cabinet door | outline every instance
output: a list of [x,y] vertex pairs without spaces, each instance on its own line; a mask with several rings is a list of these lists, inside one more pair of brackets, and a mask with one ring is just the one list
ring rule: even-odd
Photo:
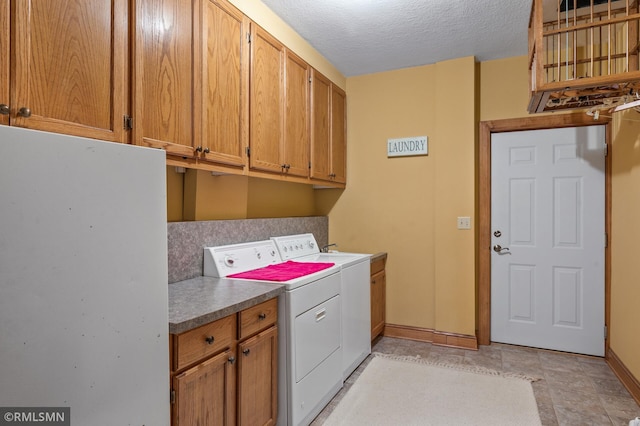
[[284,122],[284,85],[283,78],[285,53],[283,45],[259,26],[252,24],[251,50],[250,94],[250,168],[278,172],[284,171],[283,155],[282,151],[284,134],[283,130]]
[[234,406],[235,393],[234,382],[234,368],[229,359],[233,354],[228,350],[174,377],[173,387],[176,394],[173,415],[173,426],[212,425],[235,425]]
[[196,50],[194,58],[195,69],[194,83],[195,102],[194,106],[195,126],[195,138],[203,148],[202,155],[205,159],[234,166],[244,166],[246,162],[245,149],[248,145],[248,123],[249,45],[248,41],[249,27],[249,19],[237,9],[225,0],[200,0],[199,21],[196,28]]
[[277,327],[275,326],[239,344],[238,351],[238,425],[274,425],[277,418],[277,366],[278,362],[277,353]]
[[123,127],[123,116],[127,112],[128,86],[127,58],[128,54],[128,0],[85,0],[81,1],[63,0],[14,0],[12,4],[11,40],[12,48],[11,85],[11,125],[112,141],[126,142],[127,134]]
[[283,150],[284,154],[285,173],[291,175],[309,177],[309,80],[310,68],[307,63],[287,49],[285,67],[285,118],[284,129],[285,133]]
[[344,91],[332,84],[331,109],[331,157],[331,176],[333,180],[337,182],[346,183],[346,95]]
[[382,271],[375,274],[371,277],[371,336],[372,340],[383,331],[385,320],[385,306],[386,294],[385,296],[386,278],[385,271]]
[[330,143],[330,116],[331,82],[316,70],[312,70],[311,97],[311,126],[310,145],[311,165],[310,174],[311,178],[316,179],[328,180],[330,173],[329,163],[330,157],[329,151]]
[[134,138],[136,144],[165,149],[167,154],[188,158],[194,156],[193,139],[193,122],[192,65],[193,49],[192,45],[193,11],[192,0],[136,0],[135,47],[134,54],[135,62],[134,101],[135,109]]
[[0,0],[0,125],[9,125],[9,107],[10,103],[9,92],[9,67],[10,49],[9,45],[10,29],[9,19],[10,15],[10,5],[9,0]]

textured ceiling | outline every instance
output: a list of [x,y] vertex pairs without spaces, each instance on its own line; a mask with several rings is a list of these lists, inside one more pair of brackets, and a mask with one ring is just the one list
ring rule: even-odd
[[479,62],[527,54],[527,31],[532,0],[261,0],[336,67],[346,77],[434,63],[445,60],[474,55]]

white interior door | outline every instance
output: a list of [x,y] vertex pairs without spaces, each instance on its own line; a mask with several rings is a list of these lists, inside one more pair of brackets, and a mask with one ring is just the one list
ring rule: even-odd
[[605,126],[582,127],[512,132],[493,134],[491,140],[492,247],[491,276],[491,331],[492,341],[602,356],[604,352],[605,178]]

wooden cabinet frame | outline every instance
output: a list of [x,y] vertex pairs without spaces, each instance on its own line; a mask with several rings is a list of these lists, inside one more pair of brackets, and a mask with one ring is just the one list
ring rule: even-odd
[[569,0],[565,1],[565,10],[561,10],[561,1],[533,0],[529,27],[529,72],[531,84],[529,112],[534,113],[581,108],[604,109],[608,112],[615,106],[630,101],[640,90],[639,52],[640,45],[638,0],[609,1],[601,5],[592,2],[584,7],[572,8],[578,1]]

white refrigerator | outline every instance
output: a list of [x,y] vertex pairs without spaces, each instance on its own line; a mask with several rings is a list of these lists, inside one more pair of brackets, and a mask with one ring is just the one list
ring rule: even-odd
[[4,126],[0,126],[0,407],[68,407],[71,425],[105,426],[122,425],[143,426],[170,425],[168,340],[168,310],[165,151]]

